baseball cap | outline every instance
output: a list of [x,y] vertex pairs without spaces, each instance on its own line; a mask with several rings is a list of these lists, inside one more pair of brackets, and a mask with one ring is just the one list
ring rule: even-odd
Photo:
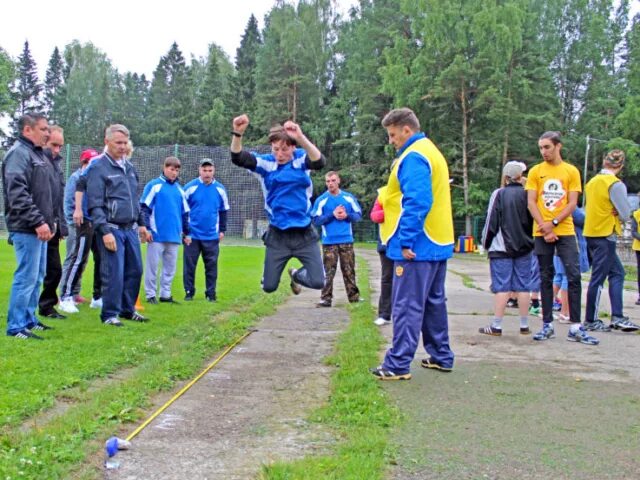
[[504,165],[502,173],[504,177],[505,176],[512,179],[519,178],[526,169],[526,165],[522,162],[516,161],[509,161]]
[[214,166],[214,163],[212,159],[208,158],[204,158],[199,161],[200,166],[209,165]]
[[93,149],[87,149],[83,151],[82,151],[80,155],[80,162],[83,164],[87,163],[93,158],[99,155],[99,154],[100,153]]

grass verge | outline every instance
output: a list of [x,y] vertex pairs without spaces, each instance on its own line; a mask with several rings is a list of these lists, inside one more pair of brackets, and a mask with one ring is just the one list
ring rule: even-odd
[[[98,478],[101,474],[99,468],[86,468],[87,460],[101,450],[105,439],[114,434],[132,430],[131,424],[147,416],[154,394],[175,389],[177,382],[193,377],[214,354],[243,333],[260,318],[271,313],[287,294],[288,284],[272,296],[263,294],[259,286],[263,249],[224,246],[220,257],[219,302],[214,304],[205,301],[203,292],[194,301],[177,305],[145,305],[145,312],[153,321],[145,324],[128,323],[121,329],[100,325],[97,311],[81,306],[81,312],[55,324],[56,330],[45,333],[47,340],[43,342],[19,341],[9,337],[0,338],[3,376],[0,380],[0,470],[5,478]],[[9,284],[0,287],[0,311],[6,312]],[[178,299],[183,295],[176,280],[173,294]],[[200,267],[196,284],[201,288],[204,282]],[[12,261],[2,262],[2,270],[12,269]],[[7,249],[0,247],[0,257],[10,258]]]
[[[379,363],[379,350],[383,339],[372,321],[375,312],[368,301],[358,304],[349,306],[350,324],[338,339],[335,353],[327,359],[327,363],[336,367],[331,383],[331,394],[328,405],[313,414],[311,420],[326,425],[334,431],[339,442],[330,454],[322,456],[310,456],[291,463],[279,462],[264,467],[260,478],[273,480],[296,479],[325,479],[329,478],[350,479],[381,479],[386,460],[385,454],[390,427],[396,424],[399,418],[398,412],[390,403],[386,394],[367,369]],[[364,298],[369,298],[368,265],[359,257],[357,268],[360,290]]]

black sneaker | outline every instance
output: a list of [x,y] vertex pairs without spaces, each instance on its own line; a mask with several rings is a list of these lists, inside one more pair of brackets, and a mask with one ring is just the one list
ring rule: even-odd
[[381,366],[369,369],[371,374],[372,374],[380,380],[383,381],[411,380],[411,373],[398,374],[386,369]]
[[47,318],[56,319],[64,319],[68,318],[66,316],[61,314],[54,310],[46,313],[40,313],[39,315]]
[[15,338],[30,340],[44,340],[44,338],[37,335],[33,333],[28,329],[24,329],[10,336],[12,336]]
[[186,292],[188,293],[185,294],[184,301],[193,301],[194,297],[193,293]]
[[131,314],[125,315],[120,313],[119,317],[124,319],[143,323],[149,321],[149,318],[145,317],[136,311],[135,311]]
[[157,301],[156,297],[147,297],[146,300],[147,303],[150,304],[158,304],[158,299]]
[[104,326],[105,325],[109,325],[117,327],[122,327],[125,325],[116,318],[114,316],[103,321]]
[[319,308],[327,307],[331,307],[332,305],[331,301],[327,300],[322,300],[316,304],[316,307]]
[[175,301],[172,296],[168,297],[160,297],[159,299],[160,303],[170,303],[179,305],[179,302]]
[[53,330],[53,327],[48,326],[40,322],[39,322],[34,326],[29,329],[31,330],[40,331]]
[[446,367],[439,364],[430,358],[426,358],[421,361],[421,366],[424,368],[437,370],[441,372],[448,373],[452,371],[452,367]]
[[208,302],[215,303],[217,302],[217,297],[214,295],[206,295],[205,297]]
[[293,277],[297,271],[297,269],[293,268],[288,268],[288,273],[291,279],[290,286],[292,291],[294,295],[298,295],[300,294],[302,290],[301,286],[297,283],[295,281]]
[[518,308],[518,303],[517,299],[509,298],[506,304],[507,307],[512,308]]

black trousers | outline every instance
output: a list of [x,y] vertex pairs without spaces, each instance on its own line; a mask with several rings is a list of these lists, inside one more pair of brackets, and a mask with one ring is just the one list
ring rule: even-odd
[[548,243],[541,237],[535,237],[535,253],[538,258],[541,282],[540,289],[544,324],[553,321],[552,311],[553,301],[553,278],[555,274],[553,263],[554,251],[563,263],[568,280],[568,289],[570,318],[572,323],[581,323],[581,279],[577,241],[575,235],[560,236],[556,242]]
[[379,252],[381,267],[380,292],[378,306],[378,317],[387,320],[391,320],[391,307],[392,287],[394,266],[394,262],[387,257],[385,252]]
[[59,250],[60,238],[61,240],[59,227],[54,236],[47,242],[47,256],[45,277],[43,281],[43,288],[39,300],[39,315],[46,315],[54,312],[54,307],[58,302],[58,296],[57,291],[62,275],[62,268]]
[[193,239],[191,245],[184,245],[183,252],[183,282],[185,293],[194,296],[196,291],[195,284],[195,276],[198,260],[201,253],[202,255],[205,272],[205,295],[210,298],[216,298],[216,289],[218,273],[219,240],[201,240]]
[[288,261],[292,258],[297,258],[303,265],[294,275],[295,282],[305,287],[319,290],[323,288],[325,283],[325,277],[321,252],[318,244],[319,236],[314,227],[310,225],[306,228],[297,228],[285,230],[269,227],[263,238],[266,247],[262,285],[264,291],[268,293],[275,291],[278,287],[282,272]]
[[102,298],[102,288],[101,265],[101,256],[100,247],[99,247],[101,235],[95,230],[93,233],[93,239],[91,245],[91,250],[93,258],[94,264],[93,292],[92,298],[96,300]]

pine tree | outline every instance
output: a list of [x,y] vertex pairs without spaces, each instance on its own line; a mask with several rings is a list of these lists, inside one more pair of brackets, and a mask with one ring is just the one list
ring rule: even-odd
[[[13,61],[7,52],[0,47],[0,116],[5,115],[10,115],[14,112],[16,103],[15,98],[10,88],[14,81],[16,74],[16,67]],[[0,139],[4,139],[5,133],[0,127]]]
[[44,108],[49,117],[50,121],[56,122],[57,118],[55,110],[55,99],[63,84],[63,73],[64,65],[62,57],[57,46],[56,45],[49,61],[46,73],[44,87]]
[[30,50],[28,41],[25,41],[22,53],[18,58],[18,74],[16,90],[18,101],[18,107],[17,116],[21,116],[29,111],[37,110],[42,107],[40,96],[43,86],[39,83],[36,64],[32,57]]
[[[255,94],[257,57],[263,44],[261,36],[258,27],[258,23],[253,13],[250,17],[242,37],[240,45],[236,52],[236,57],[235,66],[236,74],[233,81],[234,99],[233,105],[230,106],[235,114],[246,113],[251,117],[253,116],[253,106]],[[246,132],[249,137],[251,132]]]

